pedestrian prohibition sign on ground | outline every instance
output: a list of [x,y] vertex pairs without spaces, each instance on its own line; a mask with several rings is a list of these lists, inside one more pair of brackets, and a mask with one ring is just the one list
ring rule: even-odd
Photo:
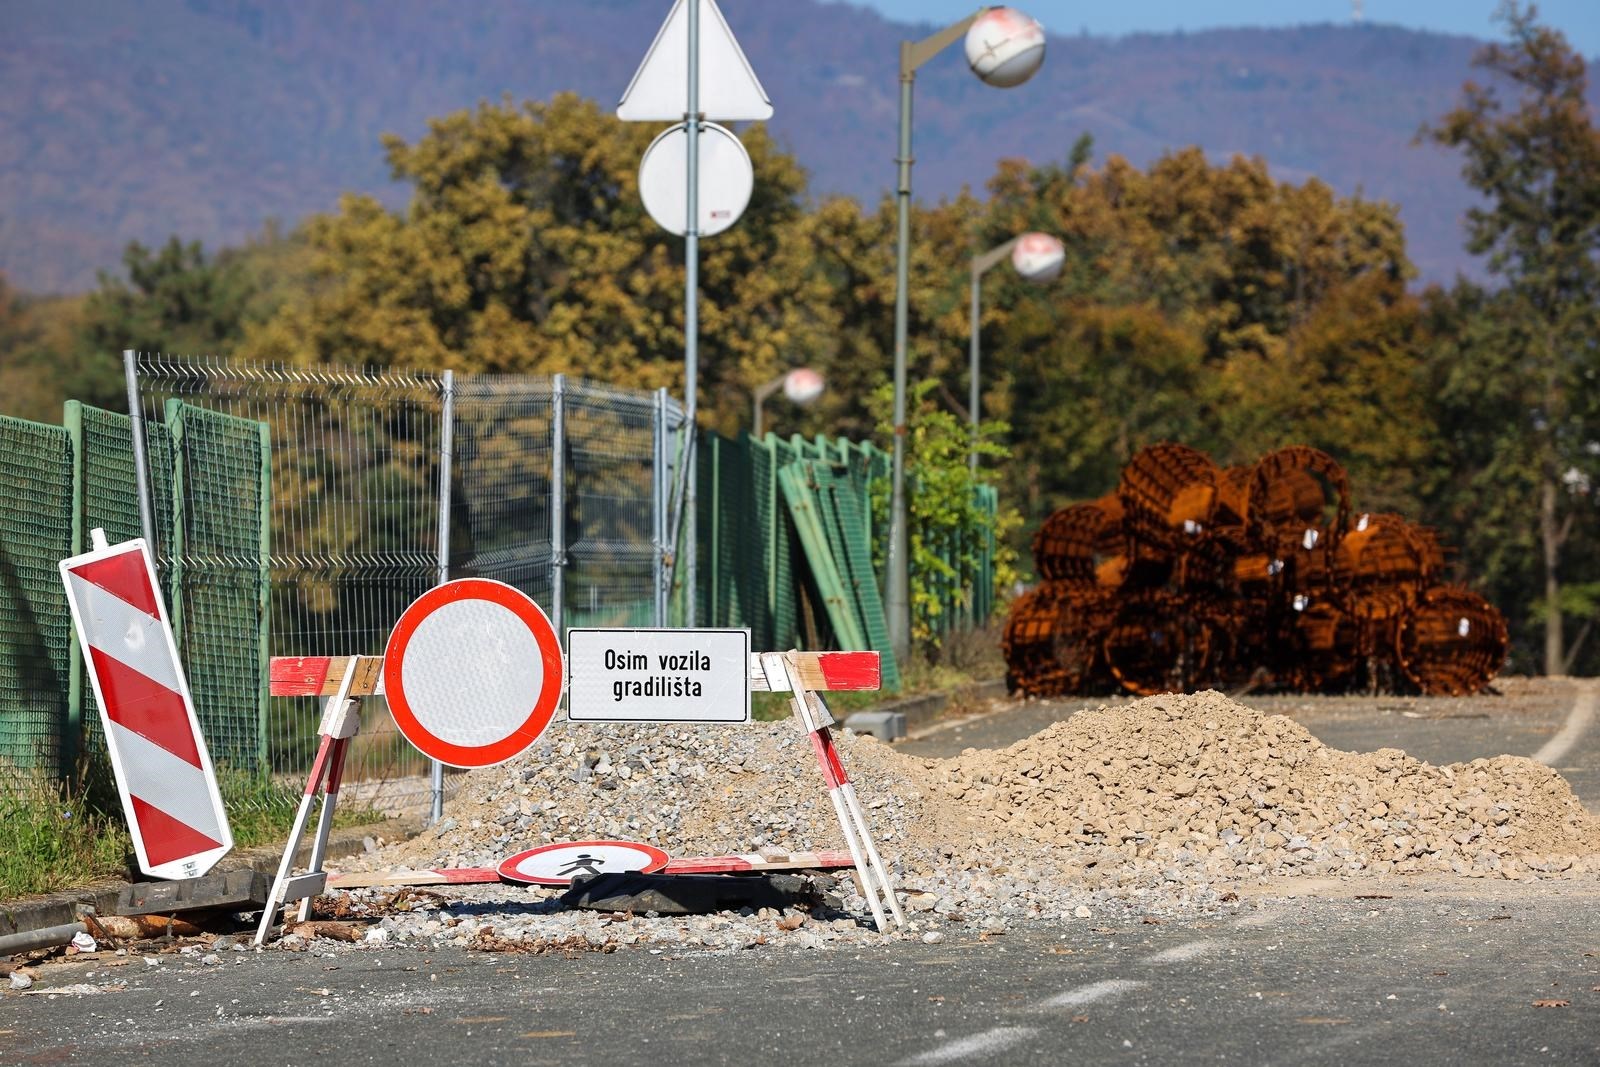
[[463,768],[485,767],[509,760],[533,743],[550,724],[563,689],[562,647],[547,617],[535,602],[513,586],[481,577],[447,582],[424,593],[405,610],[388,639],[383,668],[384,692],[398,730],[421,752],[448,765]]
[[76,631],[101,713],[109,754],[140,870],[159,878],[194,878],[206,873],[232,846],[232,837],[209,755],[198,722],[145,541],[141,538],[106,548],[103,532],[95,529],[95,550],[59,563]]
[[568,885],[574,877],[619,872],[635,872],[646,873],[658,871],[668,864],[669,856],[659,848],[643,843],[598,840],[592,841],[554,843],[537,847],[509,857],[499,865],[499,875],[506,881],[528,884],[560,886]]

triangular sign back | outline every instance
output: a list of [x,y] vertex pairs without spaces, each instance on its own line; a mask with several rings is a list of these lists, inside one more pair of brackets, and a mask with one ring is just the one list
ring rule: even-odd
[[[705,118],[715,121],[766,120],[773,114],[771,103],[714,0],[700,0],[700,108]],[[688,13],[685,0],[676,0],[618,105],[617,116],[624,121],[682,121],[687,113],[688,49]]]

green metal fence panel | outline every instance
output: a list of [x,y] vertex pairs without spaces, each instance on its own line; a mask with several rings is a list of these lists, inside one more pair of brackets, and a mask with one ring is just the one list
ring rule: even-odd
[[880,667],[883,688],[892,691],[900,689],[901,681],[888,630],[886,614],[872,563],[871,545],[857,490],[843,468],[828,462],[815,461],[796,465],[789,469],[804,468],[803,479],[814,495],[814,502],[832,560],[832,568],[842,582],[844,595],[853,619],[854,649],[875,649],[881,653]]
[[830,538],[830,531],[821,510],[809,462],[798,461],[785,465],[779,472],[779,483],[812,579],[832,629],[831,639],[824,638],[835,647],[853,650],[865,650],[866,638],[844,577],[837,564],[840,555]]
[[72,757],[70,747],[63,744],[69,713],[72,629],[57,563],[72,554],[72,442],[67,429],[0,416],[0,521],[0,778],[21,769],[59,777]]
[[253,771],[266,766],[268,564],[270,541],[270,448],[265,424],[173,400],[167,404],[165,421],[175,461],[172,478],[173,509],[169,585],[178,592],[171,605],[182,660],[211,755],[216,761]]
[[[78,512],[74,522],[74,554],[90,550],[90,532],[96,527],[104,530],[109,543],[115,544],[142,536],[130,417],[68,400],[63,419],[74,430],[77,443],[76,468]],[[156,524],[157,554],[163,596],[171,611],[172,601],[168,571],[159,564],[168,549],[172,530],[172,453],[170,436],[159,421],[146,422],[147,447],[151,458],[152,500]],[[81,651],[74,640],[71,647],[72,675],[77,690],[74,714],[81,725],[81,745],[90,753],[102,753],[105,748],[103,728],[97,704],[85,672]]]

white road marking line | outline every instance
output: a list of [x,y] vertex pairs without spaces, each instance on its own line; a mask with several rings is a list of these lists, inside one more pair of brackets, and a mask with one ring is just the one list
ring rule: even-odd
[[1202,939],[1176,945],[1145,958],[1143,962],[1147,964],[1162,964],[1184,962],[1202,957],[1219,949],[1220,945],[1214,941]]
[[1127,992],[1144,987],[1149,983],[1141,981],[1121,979],[1113,979],[1096,982],[1070,990],[1046,1000],[1039,1007],[1049,1009],[1075,1007],[1115,997]]
[[917,1067],[955,1062],[970,1057],[993,1055],[1032,1038],[1040,1032],[1035,1027],[997,1027],[992,1029],[952,1041],[936,1048],[899,1061],[898,1067]]
[[1578,685],[1578,695],[1563,727],[1530,758],[1552,768],[1573,746],[1591,724],[1595,716],[1597,701],[1595,683],[1591,681],[1579,681]]

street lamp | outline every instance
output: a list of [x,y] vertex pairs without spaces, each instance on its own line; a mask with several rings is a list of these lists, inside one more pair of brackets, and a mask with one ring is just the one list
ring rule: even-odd
[[798,368],[759,386],[753,392],[753,414],[751,437],[760,440],[763,429],[762,406],[767,398],[781,389],[792,403],[803,406],[808,405],[820,397],[825,387],[823,376],[809,368]]
[[911,132],[912,94],[916,70],[964,35],[968,66],[987,83],[1004,89],[1024,83],[1044,61],[1045,39],[1041,26],[1031,18],[1008,7],[986,7],[919,42],[901,41],[899,57],[900,74],[897,207],[898,215],[896,301],[895,305],[892,482],[887,609],[891,643],[896,656],[906,656],[910,647],[909,550],[904,481],[904,439],[906,431],[906,380],[911,182]]
[[1009,256],[1018,274],[1026,280],[1035,283],[1048,282],[1058,276],[1064,263],[1064,247],[1056,237],[1042,233],[1026,233],[973,258],[971,262],[970,316],[969,321],[970,354],[969,365],[969,416],[972,443],[969,459],[970,470],[977,471],[980,416],[980,290],[982,275]]

